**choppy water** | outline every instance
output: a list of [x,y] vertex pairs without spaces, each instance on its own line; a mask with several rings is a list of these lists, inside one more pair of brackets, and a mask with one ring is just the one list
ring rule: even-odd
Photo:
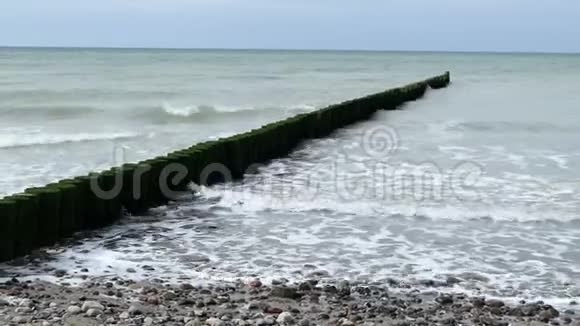
[[[137,216],[103,232],[102,237],[65,250],[47,265],[78,273],[82,265],[97,275],[119,274],[134,277],[191,277],[201,280],[227,280],[240,277],[303,278],[323,270],[329,277],[382,281],[392,277],[410,282],[454,275],[466,280],[457,289],[510,298],[540,298],[559,304],[579,299],[580,273],[580,123],[577,112],[580,101],[580,55],[555,55],[315,52],[90,50],[0,50],[0,193],[9,193],[26,187],[128,161],[154,156],[205,139],[230,134],[314,108],[452,70],[453,86],[427,95],[426,99],[406,105],[405,110],[381,112],[371,121],[349,127],[325,139],[308,142],[289,158],[276,160],[239,184],[206,188],[196,200],[187,197],[175,205],[154,210],[145,223]],[[152,266],[154,271],[143,270],[143,265]]]

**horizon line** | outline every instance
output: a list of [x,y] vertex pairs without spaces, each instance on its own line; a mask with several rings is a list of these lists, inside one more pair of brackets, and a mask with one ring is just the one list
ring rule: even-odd
[[433,53],[466,54],[542,54],[576,55],[580,52],[542,51],[502,50],[431,50],[423,49],[419,50],[391,49],[358,49],[338,48],[334,49],[330,48],[314,48],[310,49],[306,48],[246,48],[196,47],[143,47],[121,46],[69,46],[53,45],[49,46],[23,45],[0,45],[0,49],[43,49],[66,50],[82,49],[95,50],[155,50],[184,51],[192,50],[203,51],[256,51],[273,52],[277,51],[298,52],[357,52],[380,53]]

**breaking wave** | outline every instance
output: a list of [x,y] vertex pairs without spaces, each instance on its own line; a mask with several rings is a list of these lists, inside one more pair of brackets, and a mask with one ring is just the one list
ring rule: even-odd
[[288,115],[292,115],[311,111],[315,109],[314,106],[303,104],[287,107],[279,107],[265,106],[261,107],[247,106],[230,106],[196,105],[175,106],[165,102],[161,107],[161,111],[155,110],[154,114],[159,113],[167,117],[192,118],[210,118],[215,116],[255,114]]

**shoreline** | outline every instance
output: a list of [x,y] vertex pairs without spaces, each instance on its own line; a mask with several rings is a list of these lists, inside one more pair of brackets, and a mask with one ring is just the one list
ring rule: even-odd
[[[547,299],[548,303],[531,299],[524,301],[518,298],[489,296],[477,286],[471,291],[463,286],[470,278],[449,276],[445,279],[386,279],[382,281],[346,281],[321,271],[313,272],[303,278],[273,278],[258,274],[262,278],[210,279],[199,279],[194,276],[170,277],[158,272],[145,277],[138,276],[132,268],[128,276],[114,273],[106,275],[91,275],[90,265],[78,264],[74,270],[60,269],[42,264],[53,259],[54,253],[96,233],[89,232],[70,239],[62,246],[42,249],[8,264],[17,270],[0,270],[0,325],[184,325],[188,326],[203,325],[367,325],[580,325],[580,307],[572,297],[567,304],[559,304]],[[289,312],[294,323],[278,324],[277,319],[282,312]],[[85,301],[98,302],[100,310],[90,312],[82,309]],[[281,297],[272,293],[287,285],[293,295]],[[32,267],[37,272],[19,273],[17,267]],[[138,314],[127,314],[134,304],[144,311]],[[259,308],[247,309],[251,303],[258,304]],[[155,270],[146,264],[138,269]],[[196,315],[194,310],[205,311],[202,315]],[[206,306],[205,299],[215,303]],[[350,307],[346,316],[343,310]],[[221,298],[225,293],[228,299]]]
[[15,278],[0,285],[0,320],[0,324],[13,325],[25,324],[32,325],[179,325],[193,326],[202,325],[220,326],[237,325],[298,325],[302,326],[319,325],[491,325],[580,325],[580,315],[571,310],[560,311],[542,302],[521,302],[515,305],[499,300],[451,292],[441,292],[435,287],[426,290],[393,282],[387,285],[353,283],[338,281],[321,284],[316,279],[293,284],[285,280],[274,281],[270,284],[264,284],[258,279],[249,282],[225,283],[218,285],[195,286],[188,283],[171,284],[159,279],[138,282],[114,277],[109,280],[93,278],[78,286],[59,285],[42,281],[20,281]]

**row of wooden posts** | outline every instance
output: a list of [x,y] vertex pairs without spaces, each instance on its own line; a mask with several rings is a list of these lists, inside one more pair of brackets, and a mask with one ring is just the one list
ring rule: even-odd
[[0,261],[6,261],[28,254],[34,249],[55,244],[58,240],[68,237],[77,231],[95,229],[109,225],[121,218],[124,213],[142,214],[151,208],[160,206],[169,201],[175,193],[186,189],[190,183],[209,185],[242,177],[253,164],[261,163],[287,155],[302,141],[315,138],[325,137],[337,129],[356,122],[368,119],[378,110],[396,109],[403,103],[421,98],[429,87],[435,89],[446,87],[451,81],[448,73],[401,87],[345,102],[271,123],[254,130],[222,139],[200,143],[186,149],[175,151],[166,155],[133,164],[127,164],[98,173],[63,180],[40,187],[29,188],[23,192],[0,199]]

